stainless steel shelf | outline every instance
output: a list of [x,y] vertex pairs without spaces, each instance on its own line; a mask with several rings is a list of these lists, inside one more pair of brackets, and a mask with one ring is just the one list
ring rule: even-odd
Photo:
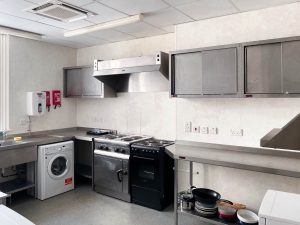
[[12,194],[21,191],[29,189],[35,187],[35,184],[31,182],[29,182],[23,179],[16,179],[14,180],[9,181],[1,183],[0,184],[0,191],[1,191],[7,194]]
[[209,224],[218,225],[237,225],[240,223],[236,222],[227,222],[222,220],[218,218],[206,218],[199,215],[194,211],[190,211],[178,209],[177,212],[179,214],[188,215],[186,216],[191,216],[198,219],[198,220]]

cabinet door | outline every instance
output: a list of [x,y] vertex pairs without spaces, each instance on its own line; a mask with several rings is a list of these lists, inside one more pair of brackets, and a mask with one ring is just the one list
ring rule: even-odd
[[283,92],[286,93],[300,93],[300,41],[292,41],[290,42],[286,42],[282,44],[282,56],[283,86]]
[[82,91],[83,96],[101,96],[103,92],[102,87],[102,82],[97,79],[93,77],[93,67],[85,67],[81,69]]
[[202,71],[203,79],[202,78],[203,85],[203,93],[208,95],[221,94],[237,94],[237,48],[229,48],[227,49],[220,49],[216,50],[204,51],[202,57],[203,73]]
[[281,46],[280,42],[275,44],[267,44],[263,45],[251,46],[246,47],[245,59],[246,61],[246,78],[246,93],[253,94],[278,94],[282,93],[281,58]]
[[174,86],[175,94],[190,95],[195,95],[202,94],[202,53],[200,52],[195,52],[197,53],[192,53],[178,54],[174,56],[174,64],[175,62],[174,71],[174,82],[175,82]]
[[82,89],[81,74],[81,70],[79,69],[70,69],[66,71],[67,89],[67,96],[81,96],[82,94]]

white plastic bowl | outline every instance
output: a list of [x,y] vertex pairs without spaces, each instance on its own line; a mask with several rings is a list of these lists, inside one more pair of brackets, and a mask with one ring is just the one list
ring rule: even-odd
[[258,223],[259,220],[258,215],[253,212],[249,210],[244,209],[240,209],[239,211],[238,209],[237,215],[238,219],[243,222],[246,223],[253,224]]

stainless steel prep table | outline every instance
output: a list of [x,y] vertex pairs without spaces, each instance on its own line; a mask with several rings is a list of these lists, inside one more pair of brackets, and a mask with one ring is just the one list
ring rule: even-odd
[[[192,212],[178,210],[177,202],[178,198],[177,196],[178,192],[178,164],[179,160],[188,161],[190,166],[189,172],[190,174],[189,179],[191,187],[193,184],[193,162],[204,164],[247,170],[258,172],[273,174],[291,177],[300,178],[300,168],[297,168],[297,163],[287,163],[287,165],[277,163],[280,162],[300,161],[300,151],[257,147],[249,147],[225,145],[206,143],[182,141],[175,141],[177,142],[173,145],[166,147],[166,153],[174,158],[174,180],[174,224],[178,225],[178,214],[184,214],[190,216],[197,217],[200,221],[211,224],[222,225],[226,224],[231,225],[238,223],[230,223],[224,222],[219,219],[210,219],[199,216]],[[266,165],[265,160],[272,158],[272,162]]]

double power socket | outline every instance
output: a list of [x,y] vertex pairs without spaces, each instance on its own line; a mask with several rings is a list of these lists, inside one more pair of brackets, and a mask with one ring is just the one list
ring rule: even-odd
[[195,133],[208,134],[212,134],[217,135],[218,133],[218,128],[216,127],[212,127],[202,126],[204,127],[198,126],[194,126],[193,127],[192,122],[186,122],[185,125],[185,132],[187,133],[191,133],[191,132]]
[[[208,134],[217,135],[219,132],[218,128],[216,127],[201,126],[193,125],[192,122],[185,122],[185,128],[184,128],[186,133],[195,133]],[[244,130],[242,129],[230,129],[230,135],[233,136],[243,136],[244,134]]]

